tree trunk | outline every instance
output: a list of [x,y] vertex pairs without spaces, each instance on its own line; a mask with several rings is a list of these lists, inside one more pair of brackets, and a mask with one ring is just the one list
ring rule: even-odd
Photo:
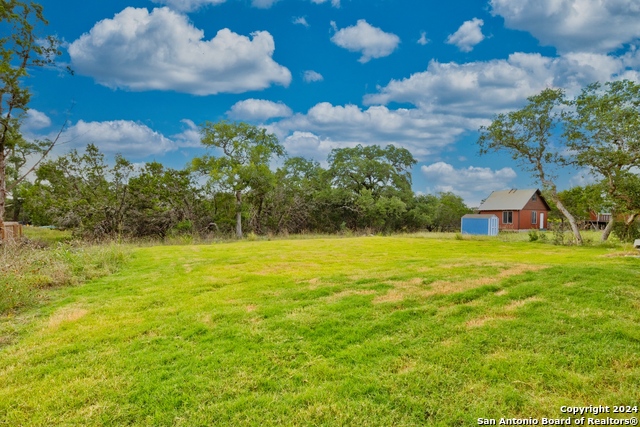
[[12,211],[11,215],[12,221],[16,222],[20,221],[20,215],[22,212],[22,202],[19,200],[14,191],[13,194],[13,202]]
[[0,229],[3,225],[5,210],[7,193],[6,188],[6,155],[3,142],[0,146]]
[[603,231],[601,238],[601,242],[603,242],[607,241],[613,229],[614,224],[615,220],[614,221],[615,214],[613,211],[609,220],[604,230]]
[[241,219],[242,213],[242,195],[241,191],[236,191],[236,236],[239,240],[243,238],[242,227],[242,223]]
[[263,204],[264,196],[260,196],[259,199],[258,210],[256,216],[256,233],[261,236],[262,232],[261,224],[262,218]]
[[569,222],[572,231],[577,245],[583,245],[583,240],[581,234],[574,217],[564,206],[560,200],[557,194],[555,187],[551,187],[550,191],[552,199],[558,209]]
[[626,219],[625,223],[628,227],[629,226],[635,221],[639,214],[637,213],[633,213],[635,214],[630,214],[628,218]]

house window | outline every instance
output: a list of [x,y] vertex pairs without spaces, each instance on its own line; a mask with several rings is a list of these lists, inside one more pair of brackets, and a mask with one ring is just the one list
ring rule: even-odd
[[532,211],[531,214],[531,224],[537,224],[537,213],[536,211]]
[[503,216],[502,220],[503,224],[512,224],[513,222],[513,212],[511,211],[503,211],[502,217]]
[[532,201],[536,201],[537,199],[537,194],[534,194],[531,199]]

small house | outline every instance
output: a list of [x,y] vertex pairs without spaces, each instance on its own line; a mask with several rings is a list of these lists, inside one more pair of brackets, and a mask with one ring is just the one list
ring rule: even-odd
[[499,220],[497,216],[492,214],[491,215],[475,214],[466,214],[461,219],[461,234],[478,235],[482,235],[497,236],[499,229]]
[[478,214],[490,215],[492,214],[498,217],[500,230],[514,230],[512,231],[539,229],[542,230],[547,229],[548,219],[549,213],[551,209],[538,189],[522,189],[524,190],[510,189],[512,190],[496,191],[492,192],[486,200],[482,202],[478,210]]

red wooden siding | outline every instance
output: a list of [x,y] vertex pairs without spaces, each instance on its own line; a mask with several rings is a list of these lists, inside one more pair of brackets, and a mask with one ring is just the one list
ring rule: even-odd
[[497,216],[499,220],[499,230],[519,230],[540,229],[540,213],[544,213],[544,223],[543,228],[548,229],[548,216],[549,212],[543,206],[543,209],[535,210],[537,219],[536,223],[532,225],[531,218],[531,214],[534,210],[513,211],[513,222],[510,224],[504,224],[502,211],[481,211],[480,214],[493,214]]

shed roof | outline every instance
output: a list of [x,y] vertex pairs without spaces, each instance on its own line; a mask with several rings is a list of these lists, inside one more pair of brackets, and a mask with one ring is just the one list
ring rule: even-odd
[[497,218],[497,216],[493,214],[466,214],[461,218],[469,218],[486,219],[494,217]]
[[479,206],[479,211],[517,210],[522,210],[533,196],[535,194],[537,194],[548,209],[548,205],[544,199],[538,189],[524,189],[520,190],[514,189],[509,190],[497,191],[492,192],[488,198]]

